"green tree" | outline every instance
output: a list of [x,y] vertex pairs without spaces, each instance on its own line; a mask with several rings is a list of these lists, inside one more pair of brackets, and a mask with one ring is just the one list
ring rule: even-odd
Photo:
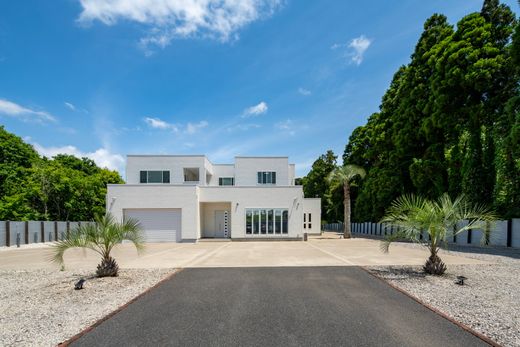
[[[436,275],[441,275],[448,269],[438,254],[440,248],[447,245],[447,240],[467,230],[476,229],[481,229],[488,232],[483,232],[482,242],[486,241],[489,237],[487,224],[496,220],[496,215],[483,205],[479,204],[472,204],[466,197],[461,196],[452,201],[448,194],[444,194],[436,200],[431,200],[415,195],[404,195],[396,199],[388,209],[381,223],[387,223],[396,227],[397,231],[391,235],[387,236],[381,245],[383,251],[387,252],[392,241],[405,239],[419,244],[429,249],[430,255],[423,268],[426,273]],[[457,223],[467,219],[467,224],[461,227]],[[420,238],[425,231],[428,237]]]
[[343,187],[344,201],[344,238],[351,238],[351,210],[350,189],[356,177],[364,178],[366,174],[364,169],[358,166],[354,165],[347,165],[339,167],[335,168],[329,175],[328,179],[331,184],[337,184]]
[[336,166],[337,157],[332,150],[328,150],[325,154],[321,155],[313,164],[311,169],[307,175],[302,179],[304,195],[308,198],[313,198],[317,197],[321,198],[322,220],[329,220],[329,216],[327,215],[328,207],[328,202],[326,198],[326,194],[328,190],[329,184],[327,178],[330,173]]
[[123,222],[117,222],[112,215],[107,214],[95,219],[95,223],[83,224],[72,231],[67,239],[57,242],[53,247],[54,255],[53,260],[62,266],[64,263],[64,255],[67,250],[73,248],[84,248],[89,249],[99,254],[102,258],[101,262],[97,267],[96,273],[98,277],[117,276],[119,268],[115,260],[111,255],[113,248],[118,245],[124,240],[130,240],[139,252],[144,249],[144,242],[142,232],[138,222],[132,219],[124,219]]

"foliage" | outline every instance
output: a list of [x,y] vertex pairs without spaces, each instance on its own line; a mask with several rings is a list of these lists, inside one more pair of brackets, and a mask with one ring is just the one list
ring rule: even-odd
[[[468,198],[462,195],[453,200],[445,193],[435,201],[416,195],[404,195],[396,199],[387,210],[381,223],[387,223],[394,226],[397,231],[387,237],[381,244],[381,249],[387,253],[391,242],[404,239],[417,243],[429,249],[430,255],[424,267],[424,271],[431,274],[442,275],[447,268],[438,255],[439,249],[447,244],[448,240],[465,231],[475,229],[482,229],[482,243],[489,239],[489,228],[486,224],[496,220],[495,214],[482,204],[472,204]],[[467,224],[460,224],[462,220],[467,220]]]
[[351,204],[350,191],[351,187],[356,185],[355,179],[359,178],[363,179],[366,174],[365,170],[361,167],[356,165],[345,165],[340,167],[336,167],[329,175],[327,179],[332,187],[343,188],[344,223],[344,238],[351,238]]
[[497,0],[485,0],[481,12],[468,14],[458,22],[455,30],[444,15],[435,14],[425,22],[423,32],[407,65],[399,68],[382,100],[380,111],[371,115],[366,124],[352,131],[343,155],[344,164],[357,164],[367,170],[367,176],[353,195],[353,220],[358,221],[379,220],[384,214],[386,207],[398,196],[411,193],[434,199],[446,192],[453,198],[463,193],[472,203],[482,203],[493,206],[502,218],[520,217],[520,114],[520,26],[511,10]]
[[0,220],[33,220],[37,219],[50,220],[92,220],[95,215],[104,214],[105,208],[106,185],[113,183],[124,183],[117,172],[97,167],[91,159],[85,158],[79,158],[69,155],[60,154],[51,159],[40,157],[36,151],[28,144],[24,143],[22,139],[8,132],[0,126]]
[[330,216],[328,212],[329,210],[329,205],[327,199],[324,198],[329,189],[330,185],[326,178],[328,177],[330,173],[336,166],[337,157],[332,150],[328,150],[325,154],[322,155],[314,162],[310,171],[301,181],[303,186],[304,196],[308,198],[313,198],[318,197],[322,198],[321,202],[322,220],[328,220]]
[[83,224],[70,232],[70,236],[66,239],[58,242],[53,246],[54,256],[52,260],[63,266],[64,262],[64,254],[68,249],[75,248],[84,248],[89,249],[99,254],[102,259],[101,263],[98,265],[96,274],[100,277],[111,276],[117,276],[118,272],[118,265],[111,256],[112,249],[124,240],[130,240],[139,252],[144,249],[144,241],[141,229],[138,222],[132,219],[125,219],[120,223],[115,220],[111,214],[106,214],[96,218],[94,223]]

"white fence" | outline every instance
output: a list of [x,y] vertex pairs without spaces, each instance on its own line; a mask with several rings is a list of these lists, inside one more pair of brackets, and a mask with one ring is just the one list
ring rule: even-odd
[[13,246],[27,244],[47,242],[51,242],[65,239],[69,233],[81,224],[91,223],[93,222],[78,222],[56,221],[0,221],[0,246]]
[[[514,219],[497,221],[491,225],[490,236],[489,235],[488,245],[520,248],[520,217]],[[359,236],[363,236],[379,238],[383,238],[384,236],[394,234],[394,226],[378,223],[364,222],[366,223],[351,223],[351,229],[352,233]],[[482,230],[474,229],[476,230],[465,231],[455,236],[452,240],[447,240],[451,243],[459,245],[470,245],[477,246],[481,245],[482,237]],[[323,230],[330,231],[336,231],[341,232],[343,229],[343,223],[323,224]],[[420,238],[425,238],[429,236],[425,232]],[[466,222],[461,222],[457,227],[462,227]]]

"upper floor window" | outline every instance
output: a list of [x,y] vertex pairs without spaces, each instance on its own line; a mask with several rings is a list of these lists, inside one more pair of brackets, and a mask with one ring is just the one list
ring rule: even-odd
[[219,177],[219,186],[233,186],[234,184],[234,177]]
[[140,183],[170,183],[170,171],[140,171]]
[[199,168],[185,168],[183,169],[184,173],[184,182],[198,182],[200,181],[199,172]]
[[258,172],[257,175],[258,181],[257,179],[258,184],[276,184],[276,172],[272,171],[265,171],[263,172]]

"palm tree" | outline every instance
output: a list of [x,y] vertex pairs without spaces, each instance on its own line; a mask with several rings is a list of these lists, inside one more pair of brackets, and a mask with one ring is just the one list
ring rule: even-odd
[[329,182],[335,182],[343,186],[344,196],[344,238],[351,238],[351,224],[350,226],[351,214],[350,187],[354,185],[353,180],[357,177],[364,178],[366,174],[364,169],[362,167],[355,165],[345,165],[340,167],[336,167],[329,175],[328,178]]
[[111,257],[111,252],[113,248],[124,240],[131,241],[139,252],[144,249],[144,241],[141,229],[138,222],[132,219],[125,219],[122,223],[117,222],[110,213],[95,219],[95,223],[84,224],[73,230],[68,238],[57,242],[53,247],[54,252],[53,261],[63,265],[64,261],[63,257],[66,250],[76,247],[90,249],[102,256],[101,262],[97,267],[96,275],[99,277],[113,276],[117,276],[119,268],[114,258]]
[[[442,275],[447,268],[438,255],[439,248],[447,246],[447,240],[464,231],[474,229],[482,229],[482,243],[489,239],[489,223],[496,221],[496,214],[483,205],[471,203],[465,196],[460,196],[453,201],[446,192],[436,200],[430,200],[423,197],[412,195],[404,195],[396,199],[388,209],[381,222],[390,224],[397,227],[397,232],[385,238],[381,245],[383,251],[387,253],[391,242],[401,239],[406,239],[421,244],[430,251],[430,256],[422,268],[427,274]],[[428,237],[421,239],[421,235],[425,231]],[[460,226],[462,221],[467,221],[467,225]]]

